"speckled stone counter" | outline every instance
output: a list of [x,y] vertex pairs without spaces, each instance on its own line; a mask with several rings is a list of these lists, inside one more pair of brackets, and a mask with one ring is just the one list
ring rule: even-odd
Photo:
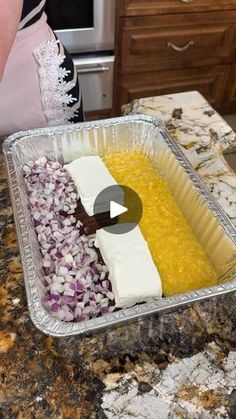
[[135,114],[139,113],[144,114],[158,118],[164,122],[167,129],[171,135],[177,142],[188,159],[224,209],[227,214],[236,226],[236,174],[231,170],[222,156],[222,153],[234,145],[236,146],[236,137],[230,126],[219,115],[198,92],[184,93],[143,99],[137,100],[123,108],[124,114]]
[[[195,304],[175,312],[155,316],[137,323],[128,325],[90,336],[55,339],[44,335],[33,326],[28,313],[23,280],[3,160],[0,156],[0,418],[119,418],[130,419],[135,417],[142,419],[188,418],[236,418],[236,295],[228,295]],[[179,143],[191,161],[233,221],[236,224],[236,179],[217,152],[230,146],[236,139],[232,131],[197,93],[193,93],[140,100],[124,108],[125,113],[140,112],[157,116],[164,120],[169,131]]]

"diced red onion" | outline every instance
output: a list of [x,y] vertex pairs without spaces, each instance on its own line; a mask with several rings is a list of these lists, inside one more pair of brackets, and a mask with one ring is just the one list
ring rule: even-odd
[[[108,268],[98,261],[98,255],[94,246],[95,236],[88,236],[80,233],[81,221],[77,221],[73,214],[77,206],[78,195],[74,184],[68,173],[59,162],[49,161],[46,157],[42,157],[35,162],[31,162],[23,167],[27,192],[29,199],[29,206],[43,257],[43,266],[45,274],[42,280],[45,290],[43,301],[47,309],[51,311],[58,319],[65,321],[82,321],[114,310],[115,306],[110,302],[115,299],[111,289],[110,281],[106,279],[108,275]],[[69,217],[64,217],[59,213],[65,211]]]
[[[102,282],[102,287],[108,289],[110,285],[110,281],[109,280],[105,280],[103,281]],[[101,277],[100,278],[101,280]]]
[[109,300],[114,300],[114,294],[112,292],[108,291],[107,294],[106,294]]
[[60,310],[60,304],[56,303],[52,304],[50,308],[52,312],[56,312]]

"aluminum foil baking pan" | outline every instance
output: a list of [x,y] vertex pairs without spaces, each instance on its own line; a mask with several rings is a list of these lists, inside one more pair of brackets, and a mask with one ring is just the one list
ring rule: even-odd
[[[176,143],[168,135],[161,122],[153,118],[140,115],[59,127],[34,130],[18,133],[5,140],[3,148],[6,163],[15,222],[22,262],[29,310],[31,318],[36,327],[49,335],[56,336],[65,336],[81,334],[85,332],[93,332],[129,321],[134,321],[161,311],[174,309],[189,303],[222,294],[231,292],[236,290],[236,272],[234,255],[236,250],[236,230],[224,212],[205,187]],[[60,321],[53,317],[41,304],[42,287],[40,279],[43,275],[42,260],[37,239],[29,211],[22,168],[24,164],[45,155],[62,163],[67,163],[82,155],[105,154],[112,152],[140,150],[150,157],[161,175],[166,179],[171,190],[198,238],[204,246],[209,258],[214,264],[219,276],[219,284],[211,287],[166,298],[160,298],[150,302],[104,315],[94,319],[77,323]]]

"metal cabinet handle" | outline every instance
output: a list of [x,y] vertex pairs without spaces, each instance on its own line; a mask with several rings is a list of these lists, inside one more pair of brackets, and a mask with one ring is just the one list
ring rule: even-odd
[[184,3],[189,3],[193,2],[193,0],[179,0]]
[[192,41],[186,42],[188,43],[181,47],[180,47],[171,42],[168,42],[167,45],[168,48],[172,48],[174,50],[178,52],[182,52],[186,50],[190,47],[194,45],[194,41],[190,40]]
[[95,73],[100,72],[104,72],[109,71],[109,67],[108,66],[98,65],[76,65],[76,69],[79,75],[80,74]]

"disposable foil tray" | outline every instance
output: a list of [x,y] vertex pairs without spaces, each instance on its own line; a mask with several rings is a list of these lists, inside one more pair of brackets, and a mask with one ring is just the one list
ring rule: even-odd
[[[3,148],[6,163],[15,222],[22,262],[29,310],[31,318],[36,327],[49,335],[56,336],[67,336],[96,331],[130,321],[135,321],[149,315],[166,310],[171,310],[189,303],[222,294],[231,292],[236,290],[236,264],[235,260],[236,248],[236,230],[222,209],[203,184],[174,140],[169,137],[161,122],[153,118],[141,115],[137,115],[60,127],[34,130],[18,133],[6,139]],[[118,151],[133,151],[141,151],[150,158],[161,176],[165,178],[171,191],[195,234],[203,246],[219,277],[219,283],[214,286],[165,298],[158,298],[150,302],[119,310],[87,321],[77,322],[65,322],[58,320],[50,313],[46,311],[41,301],[43,289],[40,279],[43,275],[42,258],[28,207],[28,202],[22,167],[28,162],[44,156],[62,163],[68,163],[77,158],[84,155],[102,155]]]

